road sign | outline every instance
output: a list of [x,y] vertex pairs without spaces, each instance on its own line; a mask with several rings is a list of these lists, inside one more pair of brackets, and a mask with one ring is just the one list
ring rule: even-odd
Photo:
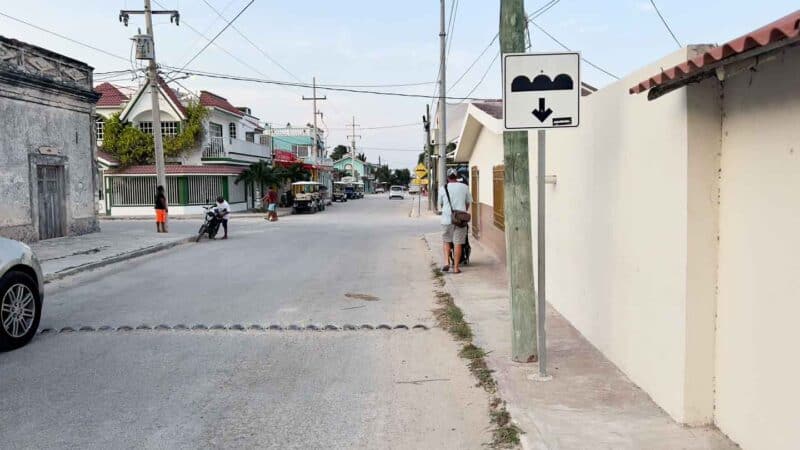
[[413,185],[427,185],[428,183],[428,179],[424,179],[414,178],[416,179],[412,179],[411,181]]
[[526,129],[576,127],[579,125],[580,79],[580,53],[513,53],[504,55],[503,85],[504,123],[506,129]]
[[415,169],[415,173],[418,179],[421,179],[426,177],[428,173],[428,172],[424,164],[420,163]]

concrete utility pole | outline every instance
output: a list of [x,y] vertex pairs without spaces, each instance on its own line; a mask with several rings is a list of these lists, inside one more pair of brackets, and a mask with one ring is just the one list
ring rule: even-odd
[[356,138],[360,139],[362,137],[355,134],[355,128],[360,125],[355,123],[355,116],[353,116],[352,127],[352,135],[348,135],[349,138],[351,138],[351,147],[352,151],[351,162],[351,176],[355,178],[355,171],[356,149]]
[[446,155],[447,147],[446,128],[447,124],[446,115],[446,40],[445,17],[445,0],[440,0],[440,62],[439,85],[439,98],[438,102],[439,116],[439,158],[437,172],[437,181],[440,183],[446,183]]
[[[536,325],[536,293],[534,289],[530,192],[528,144],[528,131],[505,131],[503,135],[505,174],[504,182],[505,202],[504,206],[507,259],[511,297],[512,315],[512,360],[519,362],[534,362],[538,360]],[[524,8],[524,0],[501,0],[499,34],[502,53],[519,53],[525,51],[525,33],[527,18]]]
[[163,148],[163,137],[161,131],[161,127],[159,97],[159,88],[152,20],[152,14],[170,14],[172,23],[179,24],[179,12],[176,10],[170,10],[152,11],[151,4],[151,0],[144,0],[144,10],[121,10],[119,18],[127,27],[130,14],[142,14],[145,16],[146,28],[146,32],[150,39],[151,46],[148,69],[148,79],[150,86],[152,118],[152,128],[154,140],[154,146],[157,180],[157,184],[165,187],[165,196],[169,195],[168,194],[165,171],[165,162]]
[[430,129],[431,122],[430,121],[430,105],[426,104],[426,113],[423,117],[423,123],[425,134],[424,156],[425,156],[424,160],[428,174],[428,210],[430,211],[434,209],[435,201],[435,191],[437,191],[437,187],[433,181],[434,179],[434,174],[432,171],[432,160],[430,152],[431,148]]
[[321,158],[321,152],[319,148],[318,137],[317,118],[318,114],[317,109],[317,100],[325,100],[328,98],[325,96],[321,97],[317,97],[316,92],[316,78],[314,77],[312,78],[313,82],[312,89],[313,94],[311,98],[303,96],[302,99],[305,100],[309,100],[313,101],[313,113],[314,119],[313,124],[314,128],[313,133],[313,143],[314,155],[315,157],[320,156]]

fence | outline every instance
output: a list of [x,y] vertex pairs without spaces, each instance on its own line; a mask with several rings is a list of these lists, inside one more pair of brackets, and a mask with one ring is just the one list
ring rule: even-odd
[[[244,202],[246,198],[244,184],[233,185],[229,195],[228,188],[228,181],[226,176],[167,176],[167,196],[171,205],[203,205],[219,196],[227,197],[231,203]],[[109,199],[111,207],[128,206],[153,206],[157,179],[153,176],[117,176],[109,175],[110,183]]]
[[[110,177],[111,181],[111,188],[110,197],[112,206],[153,206],[155,201],[156,183],[156,177]],[[169,199],[179,199],[179,181],[177,177],[168,177],[167,181],[166,194]]]

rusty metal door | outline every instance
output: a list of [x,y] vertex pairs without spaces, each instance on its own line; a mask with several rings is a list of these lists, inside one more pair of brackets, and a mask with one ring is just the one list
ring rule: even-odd
[[65,211],[65,198],[64,173],[63,166],[47,165],[37,165],[39,236],[40,239],[47,239],[65,236],[65,224],[66,220]]
[[471,169],[471,174],[470,178],[471,182],[471,192],[473,201],[471,206],[472,218],[472,232],[474,237],[478,238],[479,234],[480,205],[479,194],[479,170],[477,166],[473,166]]

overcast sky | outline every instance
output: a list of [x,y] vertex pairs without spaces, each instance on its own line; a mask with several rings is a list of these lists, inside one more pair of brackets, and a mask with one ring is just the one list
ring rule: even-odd
[[[262,50],[256,49],[231,27],[216,41],[224,50],[212,45],[188,66],[193,69],[252,77],[294,81],[293,76],[309,82],[314,75],[320,84],[375,85],[434,82],[438,63],[438,1],[432,0],[307,0],[302,2],[257,0],[235,21],[236,28]],[[622,76],[677,49],[677,45],[663,26],[648,0],[562,0],[536,21],[551,34],[609,72]],[[130,36],[145,25],[142,16],[133,16],[128,29],[116,20],[120,9],[142,9],[142,0],[1,0],[0,12],[95,46],[127,59],[131,50]],[[682,43],[722,43],[798,9],[796,0],[762,0],[755,7],[753,0],[657,0],[657,4]],[[328,147],[348,142],[346,127],[356,115],[356,120],[363,128],[419,123],[427,100],[319,91],[329,99],[319,105],[330,133]],[[227,98],[236,106],[250,106],[257,117],[278,125],[306,123],[312,121],[312,104],[301,100],[301,95],[311,96],[311,90],[193,77],[180,82],[192,90],[207,89]],[[164,15],[155,19],[156,51],[160,63],[181,67],[206,43],[189,26],[212,38],[226,23],[201,0],[158,0],[164,7],[181,11],[181,26],[172,26]],[[448,79],[452,85],[497,33],[499,0],[459,0],[448,64]],[[408,127],[357,131],[362,137],[357,144],[374,161],[380,159],[395,167],[413,167],[423,142],[421,125]],[[26,41],[86,62],[98,72],[130,68],[132,63],[88,49],[0,16],[0,35]],[[448,94],[459,98],[470,92],[486,74],[471,96],[483,98],[500,98],[500,60],[489,66],[498,51],[496,43]],[[230,19],[251,0],[207,0]],[[583,80],[600,88],[615,80],[584,64]],[[561,50],[559,46],[538,30],[532,29],[533,51]],[[376,89],[432,95],[434,84]],[[525,10],[532,12],[548,1],[528,1]],[[130,85],[136,81],[116,78],[115,84]],[[288,73],[264,56],[263,51],[287,69]],[[245,62],[239,62],[225,51]]]

